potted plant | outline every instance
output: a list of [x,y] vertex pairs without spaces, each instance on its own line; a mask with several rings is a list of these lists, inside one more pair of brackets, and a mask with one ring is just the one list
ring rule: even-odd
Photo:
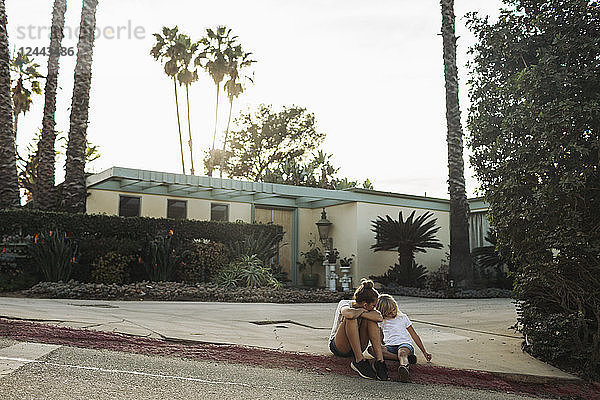
[[351,264],[353,261],[354,254],[353,253],[350,257],[346,257],[340,258],[340,266],[343,268],[348,268]]
[[335,264],[339,256],[339,251],[335,248],[331,250],[328,255],[328,262],[331,264]]
[[299,270],[304,271],[308,270],[308,272],[302,274],[303,285],[311,287],[315,287],[318,281],[319,275],[313,272],[313,267],[316,265],[321,266],[325,258],[322,251],[319,247],[315,246],[314,242],[310,241],[308,242],[310,249],[306,252],[301,252],[301,257],[302,255],[304,261],[298,262]]

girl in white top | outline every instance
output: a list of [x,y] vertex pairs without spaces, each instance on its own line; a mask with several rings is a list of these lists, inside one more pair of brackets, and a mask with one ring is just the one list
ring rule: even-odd
[[407,316],[399,311],[398,305],[393,297],[387,294],[380,294],[376,308],[384,318],[379,324],[382,334],[382,341],[383,345],[382,352],[385,359],[396,360],[400,361],[399,373],[401,381],[407,381],[409,373],[408,367],[409,363],[416,363],[416,358],[414,352],[413,342],[417,345],[422,352],[428,363],[432,357],[426,350],[419,336],[414,329],[411,322]]

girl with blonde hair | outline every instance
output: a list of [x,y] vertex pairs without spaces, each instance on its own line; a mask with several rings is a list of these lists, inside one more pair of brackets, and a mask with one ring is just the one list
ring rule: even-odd
[[[353,357],[350,367],[364,378],[371,379],[388,380],[387,368],[385,364],[382,351],[380,331],[378,323],[384,321],[381,313],[375,309],[380,294],[374,288],[373,280],[362,279],[360,285],[356,290],[352,300],[341,300],[338,304],[334,317],[333,325],[329,340],[329,346],[332,353],[339,357]],[[369,341],[373,344],[377,344],[374,351],[375,360],[373,368],[363,356],[363,352],[367,348]]]
[[[416,357],[414,353],[413,341],[422,352],[428,363],[432,357],[426,350],[421,339],[414,329],[410,320],[404,313],[400,312],[398,305],[394,298],[387,294],[381,294],[378,299],[376,308],[381,314],[383,319],[379,324],[382,334],[382,342],[384,346],[381,351],[385,359],[396,360],[400,361],[399,373],[401,381],[407,382],[409,375],[409,364],[416,364]],[[376,352],[378,346],[374,346],[369,352]]]

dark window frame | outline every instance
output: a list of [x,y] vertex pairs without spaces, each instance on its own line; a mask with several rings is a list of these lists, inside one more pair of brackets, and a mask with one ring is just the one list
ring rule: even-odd
[[[230,204],[224,203],[215,203],[211,202],[210,205],[210,220],[213,221],[220,221],[229,222],[230,214]],[[226,208],[225,219],[213,219],[213,206],[225,206]]]
[[[187,219],[188,202],[187,200],[175,199],[167,199],[167,205],[166,216],[167,218],[178,219]],[[169,203],[171,202],[181,202],[185,204],[184,215],[183,217],[170,217],[169,214]]]
[[[142,197],[140,196],[136,196],[119,194],[118,213],[119,216],[130,217],[140,217],[141,215],[141,209]],[[138,199],[139,201],[138,206],[138,210],[137,215],[133,216],[126,216],[122,215],[121,210],[121,204],[122,198],[127,198]]]

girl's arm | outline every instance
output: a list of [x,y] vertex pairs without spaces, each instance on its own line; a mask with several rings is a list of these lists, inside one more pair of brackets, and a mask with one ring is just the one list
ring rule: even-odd
[[382,322],[383,318],[381,314],[378,310],[371,310],[373,311],[368,311],[363,313],[360,317],[373,321],[378,322]]
[[364,315],[367,311],[363,308],[353,308],[349,306],[345,306],[341,308],[340,312],[343,317],[349,319],[355,319],[359,317]]
[[410,325],[407,329],[407,330],[411,336],[416,345],[419,347],[427,361],[431,361],[432,356],[426,350],[419,336],[414,329],[412,325]]

